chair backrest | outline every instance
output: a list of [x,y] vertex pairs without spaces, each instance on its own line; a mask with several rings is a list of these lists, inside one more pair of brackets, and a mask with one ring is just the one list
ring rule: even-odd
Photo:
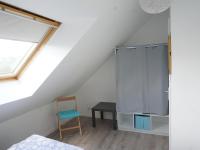
[[57,112],[60,110],[58,110],[59,108],[58,104],[59,106],[59,102],[65,102],[74,101],[75,105],[75,109],[77,110],[78,109],[77,106],[77,101],[75,96],[68,96],[70,97],[66,96],[61,96],[56,98],[56,102]]

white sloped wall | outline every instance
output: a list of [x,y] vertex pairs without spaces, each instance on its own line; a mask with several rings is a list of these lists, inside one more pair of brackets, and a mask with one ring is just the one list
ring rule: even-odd
[[[111,55],[99,69],[83,84],[75,94],[78,98],[81,114],[87,116],[91,116],[91,107],[98,103],[98,102],[103,101],[116,102],[116,71],[114,49]],[[166,11],[165,12],[160,14],[154,15],[148,20],[147,19],[146,23],[139,28],[136,33],[132,34],[132,36],[124,43],[125,45],[134,44],[138,45],[139,44],[160,43],[167,43],[168,41],[168,21],[169,13],[170,12]],[[108,112],[105,117],[109,118],[111,117]],[[99,117],[99,115],[97,112],[97,117]]]
[[[116,45],[120,45],[126,41],[148,18],[149,16],[142,11],[138,5],[138,0],[114,0],[110,1],[104,0],[85,0],[84,2],[80,0],[74,1],[68,1],[64,0],[58,1],[42,1],[38,0],[22,1],[4,0],[10,3],[43,15],[57,20],[63,22],[64,30],[69,30],[67,25],[71,20],[89,19],[95,19],[96,21],[93,25],[79,40],[71,49],[69,53],[56,68],[47,79],[34,94],[33,96],[9,103],[0,106],[0,149],[4,149],[26,137],[33,133],[45,135],[49,134],[55,127],[55,113],[51,104],[50,104],[54,98],[60,95],[74,93],[101,65],[110,55]],[[72,42],[69,34],[64,33],[58,37],[54,39],[59,41],[66,46],[66,50],[69,48],[63,43]],[[35,125],[29,125],[30,122]]]
[[126,45],[132,44],[136,44],[138,45],[143,44],[160,43],[167,43],[168,41],[168,26],[169,14],[169,10],[166,11],[162,13],[153,15],[137,32],[133,34],[133,35],[126,43]]

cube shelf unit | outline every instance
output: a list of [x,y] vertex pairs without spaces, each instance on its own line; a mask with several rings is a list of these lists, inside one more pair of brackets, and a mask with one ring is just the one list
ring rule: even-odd
[[[169,136],[169,116],[161,116],[153,114],[149,114],[133,113],[128,114],[127,112],[126,114],[124,113],[118,112],[117,115],[118,124],[118,128],[119,130],[128,131],[144,133],[148,134],[152,134],[165,136]],[[134,117],[136,115],[143,115],[147,116],[147,114],[150,118],[151,124],[151,128],[150,130],[138,129],[135,128]]]

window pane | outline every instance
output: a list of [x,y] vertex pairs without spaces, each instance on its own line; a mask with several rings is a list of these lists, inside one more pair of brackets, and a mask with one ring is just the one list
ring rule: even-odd
[[25,58],[33,51],[37,44],[38,43],[27,42],[11,40],[4,39],[0,39],[0,76],[2,75],[13,74],[18,66],[20,65]]
[[47,30],[48,30],[50,26],[46,24],[35,21],[30,20],[26,18],[21,17],[16,15],[10,14],[3,11],[0,11],[0,39],[5,39],[22,41],[31,42],[40,42],[40,41],[45,34]]

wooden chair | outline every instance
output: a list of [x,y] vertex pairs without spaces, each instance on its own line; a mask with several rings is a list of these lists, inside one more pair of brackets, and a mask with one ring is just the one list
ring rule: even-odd
[[[76,97],[74,96],[69,97],[63,96],[56,98],[57,115],[58,122],[58,126],[60,137],[60,139],[64,138],[62,136],[62,132],[65,131],[74,129],[78,129],[78,127],[80,131],[80,135],[82,135],[82,133],[80,121],[80,112],[78,112],[77,108],[77,104]],[[59,103],[62,102],[70,102],[68,101],[73,101],[75,105],[74,104],[75,108],[73,109],[61,111],[59,111]],[[62,128],[62,121],[73,119],[74,119],[75,117],[78,123],[78,125],[76,126],[66,128]]]

